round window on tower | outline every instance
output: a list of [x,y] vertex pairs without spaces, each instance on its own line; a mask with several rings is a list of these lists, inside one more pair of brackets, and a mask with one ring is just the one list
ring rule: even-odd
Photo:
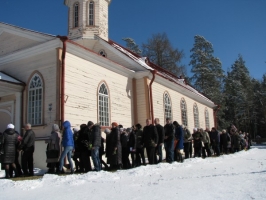
[[107,57],[106,52],[104,50],[100,50],[99,53],[101,55],[104,57]]

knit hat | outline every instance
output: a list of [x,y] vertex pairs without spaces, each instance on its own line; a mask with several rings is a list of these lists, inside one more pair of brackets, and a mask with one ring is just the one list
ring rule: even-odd
[[78,128],[73,128],[73,131],[74,133],[79,131]]
[[197,131],[197,128],[192,129],[195,131]]
[[89,121],[87,125],[89,127],[94,124],[92,121]]
[[16,127],[12,124],[8,124],[7,127],[7,129],[14,129]]

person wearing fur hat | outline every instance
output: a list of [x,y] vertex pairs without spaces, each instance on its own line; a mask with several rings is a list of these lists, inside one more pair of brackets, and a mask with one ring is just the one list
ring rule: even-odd
[[4,164],[5,172],[6,173],[5,178],[10,178],[10,175],[9,170],[11,164],[12,166],[12,167],[15,172],[15,176],[17,176],[17,172],[15,163],[16,151],[16,146],[18,142],[18,136],[15,131],[14,128],[15,128],[13,124],[9,124],[8,123],[7,128],[4,132],[2,137],[2,141],[1,142],[4,154],[3,155],[3,159],[2,163]]

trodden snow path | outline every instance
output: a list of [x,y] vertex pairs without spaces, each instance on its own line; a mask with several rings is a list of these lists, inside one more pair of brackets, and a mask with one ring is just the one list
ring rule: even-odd
[[186,159],[184,163],[176,163],[171,164],[163,163],[156,165],[149,165],[131,169],[118,171],[113,173],[104,171],[98,172],[91,172],[84,174],[62,176],[54,175],[45,175],[41,178],[36,180],[18,181],[14,181],[5,179],[0,179],[0,197],[4,200],[15,199],[26,200],[59,199],[88,199],[92,200],[111,199],[119,200],[136,199],[175,199],[179,198],[184,199],[201,199],[205,200],[210,199],[242,199],[266,199],[266,146],[256,146],[250,150],[228,155],[203,159],[199,158]]

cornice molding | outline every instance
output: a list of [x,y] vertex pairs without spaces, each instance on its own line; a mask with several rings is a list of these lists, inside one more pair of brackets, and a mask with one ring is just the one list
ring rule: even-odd
[[20,50],[0,57],[0,70],[2,65],[13,62],[30,57],[43,53],[50,51],[51,49],[55,49],[59,47],[62,47],[62,43],[59,38],[55,38],[55,39],[36,45],[35,46]]

